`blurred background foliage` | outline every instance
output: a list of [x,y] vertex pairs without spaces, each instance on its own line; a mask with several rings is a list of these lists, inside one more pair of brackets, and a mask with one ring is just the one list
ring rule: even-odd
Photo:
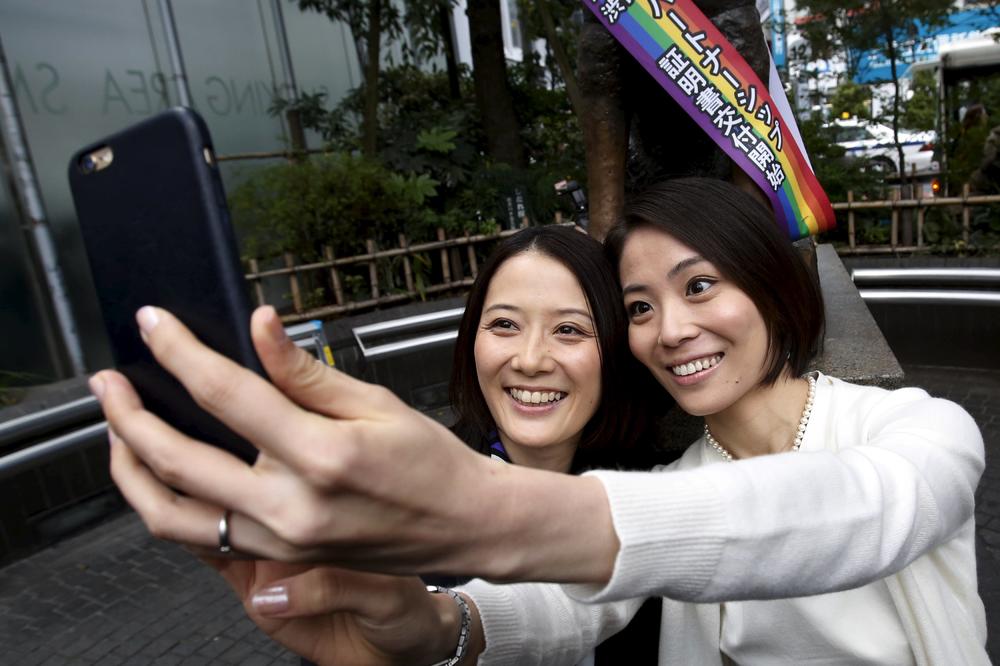
[[[478,73],[456,62],[450,32],[442,29],[441,13],[451,11],[453,0],[420,0],[399,5],[389,0],[299,0],[299,6],[349,23],[358,39],[358,58],[365,76],[360,86],[334,105],[320,93],[275,102],[272,114],[297,113],[303,126],[321,138],[324,154],[258,169],[230,194],[233,217],[248,255],[266,257],[290,251],[306,262],[320,258],[324,244],[332,246],[339,257],[365,252],[365,239],[374,239],[380,248],[396,246],[401,233],[412,243],[433,240],[439,227],[449,235],[490,232],[512,225],[510,202],[517,196],[533,223],[552,222],[557,212],[571,218],[573,207],[554,193],[553,185],[564,178],[586,183],[582,135],[574,113],[576,37],[583,16],[578,0],[522,0],[519,4],[523,44],[542,38],[548,45],[543,53],[526,47],[523,63],[508,62],[501,51],[473,53],[478,63],[489,58],[496,67],[477,67]],[[872,118],[872,89],[845,78],[831,96],[825,117],[805,115],[797,120],[814,168],[832,202],[845,201],[850,190],[858,200],[888,197],[885,174],[873,172],[838,146],[828,123],[831,117],[851,116],[886,123],[886,117]],[[938,150],[948,151],[949,180],[954,184],[968,181],[980,165],[996,117],[1000,117],[1000,77],[965,84],[951,105],[972,110],[964,121],[952,123],[947,137],[938,137]],[[939,100],[934,73],[917,73],[900,108],[898,126],[910,130],[935,130]],[[925,230],[929,241],[951,249],[962,230],[944,211],[931,212]],[[470,19],[475,13],[480,36],[493,31],[499,44],[500,20],[488,13],[492,0],[468,0]],[[887,213],[863,214],[859,242],[881,242],[887,235]],[[978,221],[981,239],[992,240],[998,215],[986,213]],[[494,106],[513,109],[503,120],[508,133],[500,126]],[[846,223],[824,240],[846,241]],[[376,68],[368,65],[372,54],[382,54]]]
[[506,199],[517,189],[523,193],[528,215],[536,222],[552,222],[557,210],[570,215],[572,208],[556,196],[552,185],[563,178],[585,181],[582,138],[563,90],[551,89],[532,80],[530,70],[541,65],[535,62],[510,67],[509,79],[529,163],[517,167],[490,158],[471,88],[471,75],[467,68],[460,69],[461,97],[450,96],[447,72],[425,71],[410,63],[384,69],[379,79],[379,105],[376,153],[368,158],[361,152],[362,128],[358,120],[365,92],[359,87],[329,111],[322,95],[304,95],[293,102],[281,101],[271,109],[274,114],[297,110],[305,127],[320,133],[327,153],[296,162],[271,166],[252,173],[230,196],[231,209],[247,253],[261,257],[288,250],[306,258],[318,256],[321,244],[333,244],[339,256],[361,252],[366,238],[376,239],[382,247],[396,245],[398,234],[404,232],[412,243],[434,239],[438,226],[450,234],[491,232],[507,219]]

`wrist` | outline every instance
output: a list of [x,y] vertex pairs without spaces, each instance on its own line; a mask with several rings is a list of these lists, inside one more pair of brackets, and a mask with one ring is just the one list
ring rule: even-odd
[[429,658],[423,661],[434,666],[462,666],[475,663],[484,646],[484,641],[477,608],[472,600],[466,596],[453,591],[435,586],[427,586],[435,604],[436,621],[438,629],[432,633],[432,638],[429,646]]
[[613,525],[610,507],[603,484],[594,476],[573,476],[505,465],[510,472],[487,490],[488,505],[491,509],[490,533],[483,541],[482,561],[489,570],[482,573],[482,577],[505,582],[532,581],[603,584],[610,580],[620,545]]
[[[436,658],[431,662],[432,666],[456,666],[465,654],[468,647],[471,624],[471,615],[467,601],[462,597],[452,590],[434,585],[428,585],[427,590],[437,602],[437,619],[441,630],[435,633],[439,640],[431,653],[444,656],[440,658]],[[442,607],[442,600],[448,603]]]

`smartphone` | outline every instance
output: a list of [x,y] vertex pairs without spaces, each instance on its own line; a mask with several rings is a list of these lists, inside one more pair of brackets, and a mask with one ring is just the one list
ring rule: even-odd
[[171,311],[205,344],[262,376],[266,376],[250,340],[249,323],[252,310],[212,144],[205,122],[190,108],[174,108],[87,146],[73,155],[67,172],[84,244],[116,367],[131,381],[148,409],[185,434],[227,450],[249,462],[255,459],[257,451],[251,444],[197,406],[184,387],[157,363],[140,337],[134,314],[142,305],[154,305]]

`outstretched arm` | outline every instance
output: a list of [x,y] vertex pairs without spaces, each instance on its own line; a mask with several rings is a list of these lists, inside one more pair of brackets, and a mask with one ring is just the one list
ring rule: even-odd
[[608,585],[574,587],[573,594],[589,601],[660,595],[683,601],[706,602],[795,597],[850,589],[896,573],[935,547],[947,545],[950,555],[936,560],[949,562],[951,579],[974,578],[972,527],[975,490],[984,467],[983,439],[975,423],[961,407],[914,388],[892,391],[856,386],[822,376],[810,425],[802,451],[683,469],[661,475],[596,472],[606,487],[620,544],[614,574]]
[[386,389],[355,380],[316,361],[288,340],[272,307],[256,311],[251,326],[256,348],[272,384],[200,344],[176,318],[161,309],[145,308],[137,316],[145,340],[160,363],[179,379],[200,405],[258,447],[260,454],[253,466],[184,435],[145,409],[125,377],[113,371],[102,371],[91,380],[112,430],[112,476],[129,501],[156,536],[207,548],[218,545],[217,524],[224,509],[231,509],[230,542],[239,551],[281,561],[318,561],[380,573],[455,573],[494,579],[599,582],[609,579],[617,543],[600,481],[499,464],[471,451],[440,425],[407,407]]
[[[600,588],[576,593],[591,600],[663,595],[693,601],[793,596],[846,589],[897,571],[929,549],[951,538],[971,518],[975,486],[983,467],[983,440],[963,410],[913,389],[884,395],[874,410],[868,393],[843,408],[820,429],[816,414],[808,438],[839,438],[837,451],[769,456],[696,470],[654,474],[605,473],[573,477],[495,463],[468,450],[443,427],[409,409],[384,389],[359,382],[318,363],[287,340],[272,308],[254,313],[253,338],[273,385],[206,349],[169,313],[143,310],[145,336],[157,359],[182,381],[198,402],[260,448],[260,459],[252,466],[180,434],[145,410],[123,376],[110,372],[98,374],[94,384],[112,428],[126,445],[112,447],[112,472],[122,491],[156,535],[206,547],[216,546],[218,520],[224,507],[233,509],[232,542],[238,550],[284,561],[319,561],[381,573],[455,573],[505,581],[532,580],[597,584]],[[855,428],[833,427],[850,419]]]

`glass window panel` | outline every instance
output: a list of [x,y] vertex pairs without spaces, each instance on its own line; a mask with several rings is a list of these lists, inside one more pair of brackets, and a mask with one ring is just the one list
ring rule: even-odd
[[0,329],[4,343],[0,347],[0,388],[6,386],[44,383],[55,378],[56,371],[50,356],[44,333],[42,316],[33,287],[29,264],[28,248],[23,238],[23,232],[16,216],[6,188],[0,188],[0,304]]
[[[111,363],[65,176],[69,156],[80,147],[178,102],[157,0],[90,0],[78,3],[55,0],[4,0],[0,5],[4,47],[39,182],[89,367],[95,369]],[[284,84],[270,0],[173,0],[174,14],[194,105],[204,115],[219,153],[281,150],[286,146],[282,121],[267,114],[276,86]],[[349,31],[321,16],[301,13],[292,2],[282,2],[295,70],[301,90],[328,89],[331,107],[360,79]],[[27,301],[7,297],[7,289],[24,290],[26,276],[11,268],[3,279],[5,315],[8,308],[40,337],[41,328]],[[7,271],[6,257],[22,254],[24,242],[9,205],[0,209],[0,251]],[[222,167],[228,190],[257,162]],[[44,363],[36,359],[29,364],[44,369]]]

